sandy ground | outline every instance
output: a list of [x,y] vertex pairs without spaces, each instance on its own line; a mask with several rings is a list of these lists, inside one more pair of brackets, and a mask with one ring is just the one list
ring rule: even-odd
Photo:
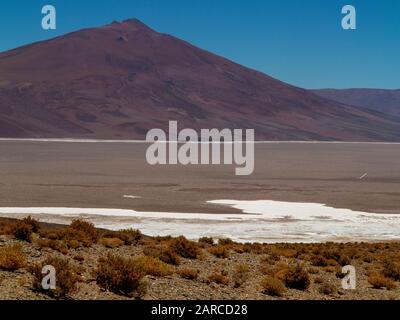
[[[335,208],[346,208],[359,211],[387,213],[400,213],[400,144],[284,143],[256,144],[255,172],[250,176],[235,176],[235,166],[180,166],[151,166],[146,163],[145,154],[147,145],[142,143],[75,143],[20,141],[0,141],[0,207],[72,207],[132,209],[140,211],[227,213],[240,212],[231,208],[207,203],[207,201],[221,199],[294,201],[324,203]],[[359,178],[368,173],[364,178]]]

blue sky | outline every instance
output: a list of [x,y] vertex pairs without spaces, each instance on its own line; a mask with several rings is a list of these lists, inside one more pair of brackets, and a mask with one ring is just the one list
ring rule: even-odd
[[[228,0],[27,0],[0,0],[0,51],[4,51],[21,45],[49,38],[86,27],[99,26],[118,20],[129,18],[138,18],[158,31],[171,34],[239,63],[266,73],[283,81],[306,88],[342,88],[359,87],[400,89],[400,0]],[[57,10],[57,31],[45,31],[41,29],[41,7],[46,4],[53,4]],[[357,30],[346,31],[341,28],[341,8],[347,4],[355,5],[357,12]]]

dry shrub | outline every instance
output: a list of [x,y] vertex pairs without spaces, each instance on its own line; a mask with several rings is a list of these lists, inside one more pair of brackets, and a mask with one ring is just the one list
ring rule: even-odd
[[[273,277],[275,276],[279,278],[282,278],[283,275],[289,267],[290,266],[286,263],[282,262],[278,262],[277,264],[266,265],[262,265],[261,270],[263,274],[268,275]],[[264,257],[263,261],[265,259]]]
[[245,250],[246,250],[245,246],[242,244],[236,244],[232,246],[229,246],[233,251],[237,253],[242,254],[246,252]]
[[260,261],[263,266],[264,264],[263,268],[269,268],[265,266],[266,263],[269,267],[269,265],[274,265],[276,263],[276,259],[275,261],[270,255],[265,255],[261,257]]
[[346,276],[346,273],[343,273],[342,268],[338,267],[336,267],[335,275],[337,277],[335,278],[342,279]]
[[35,219],[30,216],[27,217],[21,220],[24,223],[31,226],[32,232],[34,233],[38,233],[40,229],[40,225],[39,221]]
[[369,254],[363,257],[363,261],[367,263],[372,263],[374,260],[373,255]]
[[233,272],[232,278],[234,287],[237,288],[241,287],[248,279],[249,277],[249,268],[247,265],[243,264],[239,264],[238,266],[237,264]]
[[12,233],[15,238],[19,240],[30,242],[31,242],[31,236],[33,232],[33,229],[31,225],[21,220],[15,223],[12,228]]
[[225,246],[229,246],[234,245],[234,241],[228,238],[222,238],[224,239],[219,239],[218,241],[218,245]]
[[385,276],[392,279],[396,281],[400,281],[400,261],[395,261],[385,260],[384,265],[383,272],[384,276]]
[[236,244],[233,246],[233,250],[237,251],[236,252],[246,253],[261,254],[265,252],[264,247],[262,244],[258,243],[247,243],[243,244]]
[[339,259],[336,261],[338,262],[340,266],[344,266],[349,265],[351,264],[352,260],[349,256],[345,255],[341,255]]
[[376,289],[386,288],[387,290],[391,290],[396,288],[395,282],[390,278],[389,278],[382,274],[378,273],[373,273],[375,274],[371,274],[368,278],[368,282]]
[[322,250],[321,248],[321,244],[313,244],[310,246],[312,246],[309,251],[311,254],[316,255],[320,255]]
[[261,262],[264,263],[270,264],[272,265],[281,260],[280,256],[274,251],[266,255],[261,258]]
[[108,231],[101,236],[104,238],[117,238],[123,241],[125,245],[131,245],[136,244],[143,238],[143,234],[138,230],[132,229],[123,229],[125,230],[115,231]]
[[200,272],[198,269],[195,269],[185,268],[183,269],[179,269],[177,272],[179,276],[185,279],[191,280],[195,280],[197,279]]
[[25,266],[26,262],[26,256],[24,252],[22,251],[22,247],[19,245],[14,245],[12,246],[1,247],[0,250],[0,268],[1,270],[10,271],[14,271],[19,269]]
[[311,264],[312,266],[323,267],[328,266],[328,261],[325,257],[321,256],[313,256],[311,259]]
[[268,295],[273,296],[281,297],[285,291],[286,289],[282,281],[277,278],[269,276],[267,276],[262,280],[261,284],[263,291],[263,293]]
[[59,240],[44,239],[40,239],[39,241],[38,239],[38,245],[43,248],[50,248],[61,253],[65,255],[66,254],[68,253],[68,248],[66,244],[63,241]]
[[68,244],[72,248],[86,247],[90,247],[99,237],[99,231],[95,228],[93,224],[89,222],[81,220],[74,220],[71,225],[65,228],[55,230],[45,231],[41,233],[41,237],[53,240],[61,240]]
[[211,282],[224,285],[228,285],[229,283],[229,278],[223,274],[219,272],[212,272],[214,273],[210,274],[208,278],[209,282]]
[[170,247],[168,246],[166,247],[162,247],[160,254],[158,258],[162,261],[166,263],[171,265],[175,265],[175,266],[180,264],[180,259],[176,252]]
[[175,266],[180,264],[180,259],[176,252],[169,246],[163,245],[158,245],[150,244],[143,249],[143,253],[147,256],[157,258],[163,262]]
[[171,236],[156,236],[151,239],[157,243],[168,243],[174,238]]
[[133,262],[141,272],[145,275],[150,275],[158,277],[162,277],[166,276],[171,275],[174,271],[172,267],[166,264],[158,259],[152,257],[146,256],[142,256],[135,258]]
[[336,260],[332,259],[328,259],[327,261],[327,265],[330,266],[337,266],[338,264],[338,262]]
[[109,254],[104,257],[100,258],[95,273],[96,281],[99,286],[105,290],[109,290],[115,293],[131,297],[141,297],[145,292],[145,285],[143,278],[145,274],[138,264],[134,259]]
[[67,247],[71,249],[77,249],[81,247],[82,245],[80,241],[73,239],[71,240],[67,240],[66,243]]
[[211,245],[215,244],[214,243],[214,239],[210,237],[203,237],[199,239],[198,242],[202,244]]
[[297,258],[298,254],[297,250],[292,249],[288,248],[282,248],[280,249],[276,249],[275,252],[277,255],[282,256],[286,258]]
[[271,266],[265,270],[268,271],[269,269],[269,272],[264,273],[271,276],[275,276],[282,280],[283,278],[283,277],[290,267],[287,263],[281,262],[280,262],[275,265],[276,266]]
[[360,254],[360,250],[357,246],[353,244],[352,246],[346,245],[345,248],[345,254],[351,259],[356,259],[359,255]]
[[86,259],[85,258],[82,254],[78,254],[73,257],[73,258],[75,261],[82,262]]
[[289,288],[301,290],[306,290],[310,286],[311,280],[308,272],[304,268],[304,267],[299,264],[292,266],[286,266],[280,269],[276,274],[277,278],[281,279],[285,284]]
[[100,238],[98,241],[98,243],[108,248],[116,248],[120,247],[124,245],[124,241],[118,238]]
[[31,242],[31,237],[32,233],[36,233],[39,231],[40,227],[39,222],[31,217],[29,215],[29,217],[19,220],[14,224],[10,226],[11,230],[11,234],[17,239],[24,241]]
[[41,237],[44,238],[52,240],[58,240],[63,238],[64,231],[65,229],[50,230],[46,229],[41,231],[40,234]]
[[65,230],[63,238],[66,240],[76,240],[82,243],[83,246],[87,247],[91,246],[95,242],[96,242],[99,236],[99,233],[92,223],[82,220],[77,219],[72,221],[71,225]]
[[262,265],[260,269],[260,272],[264,275],[268,275],[273,276],[275,274],[273,266],[269,265]]
[[314,283],[318,284],[322,284],[324,281],[322,277],[317,277],[314,279]]
[[330,283],[323,283],[319,289],[319,292],[322,294],[327,295],[331,295],[337,292],[336,286]]
[[334,266],[328,265],[328,266],[323,268],[323,270],[329,273],[333,273],[337,274],[339,271],[341,274],[341,268],[338,268],[338,266]]
[[0,222],[0,234],[3,235],[11,235],[13,230],[13,227],[11,223],[5,222]]
[[227,247],[237,253],[241,254],[246,253],[250,253],[259,254],[263,252],[263,247],[261,244],[257,243],[238,243],[234,242],[231,240],[222,239],[220,243],[217,245],[223,245]]
[[99,234],[98,230],[94,227],[94,224],[87,221],[82,220],[78,219],[74,219],[76,220],[73,220],[69,227],[69,228],[74,230],[75,231],[79,231],[86,236],[86,237],[94,240],[98,238],[98,234]]
[[[78,275],[78,271],[71,265],[67,259],[60,258],[55,256],[48,258],[42,262],[31,267],[30,272],[34,275],[33,289],[42,292],[51,297],[58,299],[64,299],[77,290],[77,284],[81,279]],[[44,290],[42,286],[42,281],[44,276],[45,276],[42,272],[44,266],[51,266],[55,268],[56,276],[56,290]]]
[[311,274],[319,274],[319,270],[318,268],[310,267],[309,269],[308,267],[308,272]]
[[[348,265],[351,264],[351,260],[350,256],[355,258],[356,254],[350,248],[348,249],[347,250],[348,255],[346,255],[342,254],[340,250],[337,248],[331,248],[324,250],[322,253],[323,257],[327,259],[328,261],[328,265],[335,265],[336,263],[342,266]],[[358,249],[352,248],[353,249],[357,250]]]
[[229,257],[230,253],[230,252],[229,248],[225,245],[219,245],[208,248],[208,252],[210,253],[216,257],[225,259]]
[[201,256],[201,252],[198,246],[195,242],[187,240],[185,237],[181,236],[170,241],[170,248],[178,255],[184,258],[191,259],[197,259]]

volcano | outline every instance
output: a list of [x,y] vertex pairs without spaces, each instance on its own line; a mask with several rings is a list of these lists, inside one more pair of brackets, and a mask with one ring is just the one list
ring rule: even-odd
[[147,131],[154,128],[167,129],[169,120],[178,121],[180,126],[197,130],[202,128],[255,129],[256,139],[261,140],[388,141],[400,141],[400,117],[338,102],[319,96],[310,91],[287,84],[254,70],[247,68],[169,35],[156,32],[138,20],[134,19],[114,23],[98,28],[85,29],[46,41],[36,43],[5,52],[0,54],[0,137],[17,138],[87,138],[110,139],[144,139]]

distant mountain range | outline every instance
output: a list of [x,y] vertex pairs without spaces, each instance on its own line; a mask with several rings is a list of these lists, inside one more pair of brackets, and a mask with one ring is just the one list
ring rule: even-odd
[[320,90],[313,90],[313,92],[323,97],[343,103],[367,108],[373,110],[386,113],[391,115],[400,116],[400,90],[367,89],[346,89],[342,90],[332,89],[322,89]]
[[[104,27],[81,30],[50,40],[25,46],[0,54],[0,137],[15,137],[143,139],[149,129],[156,128],[168,129],[168,120],[177,120],[180,128],[186,127],[195,129],[208,128],[255,128],[257,140],[327,140],[356,141],[400,141],[400,115],[395,112],[383,113],[393,108],[368,98],[355,100],[329,95],[325,91],[313,92],[287,84],[203,50],[169,35],[158,33],[136,19],[113,23]],[[366,100],[370,107],[379,111],[364,108]]]

